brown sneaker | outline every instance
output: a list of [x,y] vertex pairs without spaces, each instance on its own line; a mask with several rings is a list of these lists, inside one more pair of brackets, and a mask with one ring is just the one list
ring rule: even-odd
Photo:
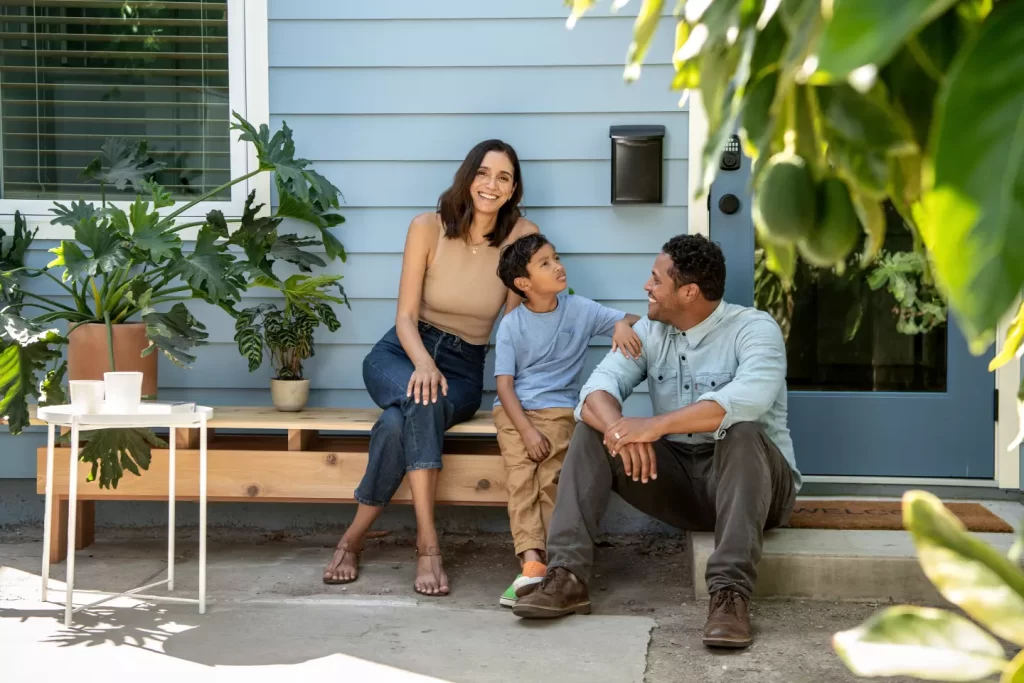
[[553,618],[575,613],[590,614],[591,606],[586,585],[573,574],[564,568],[556,567],[549,569],[543,581],[518,600],[512,611],[516,616],[524,618]]
[[708,647],[745,648],[751,645],[753,639],[751,631],[748,600],[739,593],[730,589],[723,589],[711,594],[709,606],[709,615],[704,628],[703,643]]

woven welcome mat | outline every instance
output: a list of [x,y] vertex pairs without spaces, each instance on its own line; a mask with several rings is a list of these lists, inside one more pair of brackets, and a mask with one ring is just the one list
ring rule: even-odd
[[[790,528],[856,530],[903,530],[901,501],[808,500],[798,500],[789,521],[786,526]],[[961,520],[969,531],[980,532],[1013,533],[1012,526],[979,503],[945,503],[946,507]]]

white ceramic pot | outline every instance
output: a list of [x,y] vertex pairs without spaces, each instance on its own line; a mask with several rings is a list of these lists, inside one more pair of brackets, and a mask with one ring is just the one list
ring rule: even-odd
[[309,379],[297,380],[287,380],[271,379],[271,391],[272,401],[276,409],[283,412],[297,412],[303,410],[308,400],[310,384]]
[[137,412],[141,402],[143,372],[104,372],[105,398],[105,404],[107,409],[115,413],[128,414]]

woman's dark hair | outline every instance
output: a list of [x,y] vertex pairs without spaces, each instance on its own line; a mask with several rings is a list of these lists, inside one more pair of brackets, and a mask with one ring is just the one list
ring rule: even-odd
[[671,258],[673,265],[670,273],[677,287],[689,284],[697,284],[704,298],[709,301],[717,301],[723,299],[726,277],[726,267],[724,255],[719,246],[700,234],[682,235],[671,238],[661,250]]
[[440,195],[438,202],[437,209],[444,227],[445,237],[452,239],[464,239],[468,236],[472,222],[474,206],[470,191],[470,187],[487,153],[492,151],[501,152],[507,156],[514,168],[513,181],[515,186],[509,199],[500,207],[494,229],[485,236],[491,246],[500,246],[511,233],[522,213],[519,207],[523,194],[523,186],[521,170],[518,156],[511,146],[501,140],[494,139],[481,142],[472,148],[455,174],[451,186]]
[[525,293],[515,286],[515,280],[520,277],[529,277],[527,266],[535,254],[545,245],[550,244],[549,240],[543,235],[539,233],[530,233],[519,238],[504,248],[500,253],[497,274],[505,286],[521,297],[525,297]]

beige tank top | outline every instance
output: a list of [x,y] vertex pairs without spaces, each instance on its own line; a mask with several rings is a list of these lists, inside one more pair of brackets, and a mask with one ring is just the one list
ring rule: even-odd
[[506,299],[508,291],[497,275],[498,260],[500,249],[487,243],[473,247],[459,239],[446,239],[441,228],[434,256],[425,273],[420,310],[420,319],[447,333],[453,334],[472,344],[487,345],[495,321]]

